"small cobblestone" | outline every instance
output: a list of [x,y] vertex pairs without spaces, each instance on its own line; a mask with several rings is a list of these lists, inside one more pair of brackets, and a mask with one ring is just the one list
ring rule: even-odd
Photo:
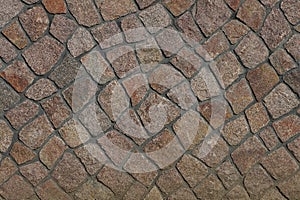
[[53,83],[48,79],[40,79],[32,85],[26,92],[25,95],[30,99],[36,100],[38,101],[50,96],[57,91],[57,89]]
[[15,21],[8,26],[3,29],[2,32],[12,43],[20,49],[22,49],[26,47],[29,43],[29,42],[27,38],[25,33],[21,27],[20,23],[17,21]]

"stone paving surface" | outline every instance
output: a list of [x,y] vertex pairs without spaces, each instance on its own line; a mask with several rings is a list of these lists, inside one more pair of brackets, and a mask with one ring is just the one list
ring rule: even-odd
[[27,199],[56,200],[80,199],[85,200],[131,199],[158,200],[192,200],[196,199],[213,200],[261,199],[266,200],[300,199],[300,6],[300,0],[0,0],[0,199],[15,200]]

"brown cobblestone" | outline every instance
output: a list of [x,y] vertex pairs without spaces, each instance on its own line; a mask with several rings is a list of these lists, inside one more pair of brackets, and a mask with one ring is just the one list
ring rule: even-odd
[[0,147],[0,151],[2,152],[6,152],[9,147],[10,146],[12,141],[13,135],[14,134],[5,121],[1,120],[0,121],[0,142],[1,140]]
[[58,199],[71,200],[71,197],[56,185],[56,183],[51,179],[45,182],[37,187],[36,191],[38,195],[41,199],[47,200]]
[[61,42],[66,42],[67,38],[69,38],[74,31],[75,31],[77,26],[75,22],[72,20],[64,16],[60,15],[55,15],[52,21],[50,28],[50,33]]
[[12,147],[11,152],[10,150],[10,155],[15,159],[18,164],[22,164],[35,158],[35,153],[27,147],[19,142],[16,142]]
[[299,11],[300,7],[300,3],[298,1],[294,0],[285,0],[281,3],[281,7],[284,12],[285,15],[290,22],[291,23],[295,25],[296,24],[300,21],[300,13]]
[[229,162],[231,161],[226,161],[220,165],[216,170],[217,173],[222,182],[227,189],[230,188],[238,182],[242,177],[239,173],[238,171],[232,163]]
[[284,117],[284,118],[274,122],[273,125],[274,128],[280,139],[285,142],[287,140],[295,135],[300,132],[300,118],[296,115],[290,115],[286,117]]
[[2,32],[12,43],[20,49],[22,49],[25,47],[29,44],[29,42],[27,38],[25,33],[21,27],[18,21],[15,21],[8,26],[3,29]]
[[286,196],[291,199],[297,199],[299,197],[300,193],[299,189],[300,185],[300,172],[294,175],[294,176],[287,180],[279,184],[280,191]]
[[266,128],[260,132],[260,136],[264,142],[266,146],[269,150],[272,150],[279,142],[279,141],[276,134],[275,133],[273,129],[270,126]]
[[288,54],[287,53],[284,49],[278,49],[269,57],[270,61],[273,66],[279,74],[283,74],[287,71],[289,70],[297,67],[296,63],[293,61],[292,57]]
[[300,44],[299,46],[300,42],[300,34],[296,34],[292,36],[284,46],[291,55],[293,56],[296,61],[299,61],[300,59]]
[[194,4],[194,0],[181,1],[179,0],[164,0],[163,2],[166,6],[171,12],[174,16],[177,16],[181,14]]
[[245,111],[246,115],[249,122],[250,127],[253,133],[255,133],[259,131],[262,128],[267,125],[270,120],[269,119],[268,114],[262,103],[256,103],[248,109]]
[[3,61],[7,63],[14,59],[16,56],[17,58],[17,54],[16,50],[13,45],[4,38],[2,37],[0,37],[0,56],[3,60]]
[[300,95],[300,82],[299,78],[300,74],[300,69],[298,68],[296,69],[291,71],[287,74],[284,76],[284,80],[293,90],[295,92],[299,95]]
[[50,96],[57,91],[57,89],[53,83],[48,79],[42,79],[44,78],[40,79],[36,82],[29,88],[25,94],[29,99],[37,100],[38,101]]
[[288,144],[288,149],[291,151],[298,161],[300,161],[300,137],[296,138],[295,140]]
[[9,158],[5,158],[1,161],[0,168],[0,184],[4,183],[5,181],[9,179],[9,177],[13,175],[17,170],[17,167],[16,167],[14,162]]
[[46,8],[48,12],[55,14],[56,14],[66,13],[66,6],[64,0],[43,0],[42,2],[45,7]]
[[88,51],[93,48],[94,45],[95,47],[95,43],[93,39],[91,34],[85,29],[81,27],[74,32],[74,33],[72,37],[68,42],[67,45],[70,52],[74,57],[76,57]]
[[163,172],[163,174],[158,178],[157,183],[158,186],[164,193],[169,194],[178,189],[184,184],[183,180],[176,169],[171,169]]
[[20,170],[21,174],[25,177],[35,186],[39,184],[47,175],[48,174],[48,170],[39,162],[35,162],[21,167]]

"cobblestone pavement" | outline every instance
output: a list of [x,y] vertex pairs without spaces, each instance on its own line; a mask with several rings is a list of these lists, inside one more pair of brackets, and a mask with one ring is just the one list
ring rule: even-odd
[[205,199],[262,199],[266,200],[285,199],[300,200],[300,100],[300,0],[294,0],[0,0],[0,181],[0,199],[23,199],[62,200],[69,199],[104,200],[109,199],[182,200]]

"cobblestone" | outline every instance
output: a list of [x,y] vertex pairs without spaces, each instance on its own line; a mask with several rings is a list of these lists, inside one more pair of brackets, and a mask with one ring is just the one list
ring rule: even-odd
[[2,33],[16,46],[20,49],[22,49],[26,47],[29,43],[29,42],[27,38],[25,33],[21,27],[20,23],[17,21],[15,21],[8,26],[2,30]]

